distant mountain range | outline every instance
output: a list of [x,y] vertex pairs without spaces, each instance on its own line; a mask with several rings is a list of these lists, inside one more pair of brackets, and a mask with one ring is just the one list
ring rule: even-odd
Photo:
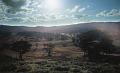
[[20,26],[14,26],[0,25],[0,31],[4,31],[17,32],[41,32],[56,33],[73,33],[87,31],[93,29],[98,29],[106,31],[112,32],[116,31],[114,32],[119,32],[120,28],[120,22],[93,22],[89,23],[83,23],[70,25],[60,26],[47,27],[41,26],[34,27]]

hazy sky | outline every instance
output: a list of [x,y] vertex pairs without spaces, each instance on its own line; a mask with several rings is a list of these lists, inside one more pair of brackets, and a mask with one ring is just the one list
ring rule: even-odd
[[118,21],[116,22],[120,21],[120,0],[0,0],[0,25],[14,25],[18,26],[22,25],[31,26],[52,26],[65,25],[77,23],[88,22],[100,22],[104,21],[105,22]]

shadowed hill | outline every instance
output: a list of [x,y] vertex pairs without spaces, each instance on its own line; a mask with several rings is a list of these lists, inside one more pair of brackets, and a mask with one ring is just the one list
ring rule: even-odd
[[73,33],[87,31],[88,30],[95,29],[108,30],[106,31],[118,29],[120,28],[120,22],[93,22],[91,23],[83,23],[71,25],[60,26],[46,27],[40,26],[34,27],[20,26],[12,26],[0,25],[0,31],[5,31],[18,32],[22,32],[27,31],[32,32],[30,31],[34,32],[32,31],[37,32],[41,32],[56,33]]

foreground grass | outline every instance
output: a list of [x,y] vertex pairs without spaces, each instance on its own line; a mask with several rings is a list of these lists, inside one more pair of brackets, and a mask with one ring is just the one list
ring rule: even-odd
[[30,60],[24,61],[16,61],[12,59],[13,60],[6,58],[9,59],[5,61],[7,62],[3,61],[5,62],[1,62],[0,69],[0,73],[119,73],[120,71],[120,64],[116,64],[104,63],[98,63],[92,62],[84,61],[83,62],[81,58],[75,58],[67,59],[59,58],[61,59],[56,58],[58,59],[52,58],[47,58],[41,61]]

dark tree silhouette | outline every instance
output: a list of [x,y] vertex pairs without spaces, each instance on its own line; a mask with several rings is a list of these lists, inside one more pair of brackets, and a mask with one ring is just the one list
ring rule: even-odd
[[53,47],[54,49],[55,45],[51,43],[47,45],[49,46],[48,49],[48,56],[51,57],[52,55]]
[[104,33],[98,30],[93,30],[80,34],[76,35],[73,39],[73,41],[74,45],[80,47],[86,54],[90,59],[96,58],[96,59],[100,57],[100,55],[108,53],[111,53],[113,50],[112,40],[110,40],[110,38]]
[[51,43],[47,44],[44,44],[44,48],[46,51],[48,55],[48,57],[51,57],[52,55],[53,47],[54,49],[55,45]]
[[11,34],[11,32],[5,31],[0,31],[0,49],[1,51],[5,49],[8,49],[9,48],[9,44],[10,44],[9,40],[12,39]]
[[12,45],[13,50],[14,50],[19,53],[19,59],[22,60],[23,58],[22,59],[23,55],[24,54],[29,51],[32,45],[27,41],[24,41],[20,40],[22,41],[17,41],[14,43]]

